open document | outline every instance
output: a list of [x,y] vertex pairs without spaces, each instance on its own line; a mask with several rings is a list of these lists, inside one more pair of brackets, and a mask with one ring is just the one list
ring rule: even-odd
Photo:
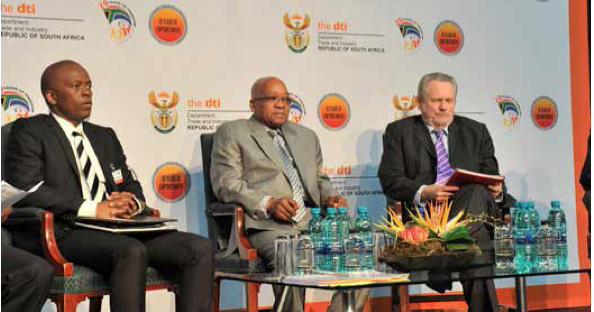
[[17,188],[2,180],[1,189],[1,204],[2,210],[9,206],[13,205],[29,194],[35,192],[44,182],[42,181],[37,184],[27,191],[24,191]]

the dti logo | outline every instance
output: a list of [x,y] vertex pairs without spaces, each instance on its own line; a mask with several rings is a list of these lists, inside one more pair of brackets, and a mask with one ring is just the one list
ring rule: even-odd
[[163,164],[157,168],[153,176],[153,188],[157,196],[162,200],[166,202],[176,202],[184,198],[190,187],[190,177],[186,169],[180,164],[173,162],[169,162],[164,164]]
[[174,130],[177,123],[178,115],[175,107],[179,101],[179,95],[175,91],[171,94],[167,92],[161,92],[155,93],[155,91],[150,91],[148,95],[148,101],[153,107],[151,111],[151,122],[156,130],[162,133],[168,133]]
[[188,26],[187,21],[182,11],[171,5],[163,5],[156,8],[152,13],[149,19],[149,26],[151,33],[156,40],[161,43],[167,45],[175,45],[181,42],[185,38]]
[[347,101],[344,97],[339,94],[333,93],[324,96],[319,104],[318,112],[318,116],[322,125],[326,128],[330,130],[339,130],[343,128],[348,124],[350,117],[350,109],[349,105]]
[[287,29],[285,31],[285,41],[290,50],[296,53],[300,53],[306,50],[309,44],[310,38],[309,33],[307,29],[310,25],[311,21],[309,16],[306,14],[302,15],[296,14],[291,14],[285,13],[283,17],[283,22]]
[[303,121],[303,116],[305,115],[306,111],[305,112],[305,107],[302,100],[295,94],[290,93],[288,97],[292,100],[291,101],[289,112],[288,120],[294,123],[301,124]]
[[464,44],[464,35],[461,28],[458,24],[453,21],[442,21],[436,28],[434,34],[434,40],[437,47],[440,52],[445,55],[454,55],[458,54],[461,50]]
[[3,110],[2,113],[2,124],[6,124],[20,118],[25,118],[32,114],[34,110],[32,102],[28,94],[16,87],[7,86],[1,88],[1,98]]
[[532,104],[531,111],[531,115],[533,123],[538,129],[543,130],[550,130],[556,125],[558,117],[558,109],[556,103],[550,98],[545,96],[541,96],[535,100]]
[[399,18],[396,20],[396,24],[399,29],[402,36],[403,42],[403,48],[405,52],[409,53],[413,53],[417,52],[420,48],[421,44],[423,40],[423,33],[421,28],[418,23],[410,19],[404,18]]
[[395,120],[399,120],[419,113],[418,105],[419,107],[418,98],[416,95],[394,95],[392,101],[393,105],[396,110],[395,115]]
[[110,26],[110,38],[118,42],[122,42],[129,38],[136,26],[136,23],[134,15],[126,5],[117,1],[101,1],[100,6]]
[[495,99],[499,107],[503,117],[503,122],[504,128],[508,129],[512,129],[519,121],[521,117],[521,109],[519,104],[513,97],[506,95],[498,95]]

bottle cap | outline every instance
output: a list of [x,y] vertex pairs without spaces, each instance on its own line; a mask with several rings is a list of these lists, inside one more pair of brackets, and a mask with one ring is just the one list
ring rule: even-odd
[[328,207],[326,210],[327,213],[330,214],[336,214],[336,208],[332,207]]
[[367,207],[363,206],[359,206],[357,209],[358,213],[367,213],[368,209],[367,211]]
[[311,214],[319,214],[321,213],[321,209],[317,207],[315,208],[311,208],[310,210]]
[[552,201],[551,202],[551,206],[557,208],[561,207],[560,206],[560,201],[556,200]]
[[338,212],[339,214],[343,213],[347,213],[347,208],[345,207],[340,207],[338,208]]

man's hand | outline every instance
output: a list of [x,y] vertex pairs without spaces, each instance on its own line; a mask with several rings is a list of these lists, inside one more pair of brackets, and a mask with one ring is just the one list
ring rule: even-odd
[[269,215],[276,219],[278,219],[282,221],[289,222],[294,215],[295,215],[297,210],[299,206],[297,202],[291,198],[285,197],[281,197],[279,198],[270,198],[266,206]]
[[327,207],[332,207],[336,208],[341,207],[348,207],[348,205],[346,199],[341,196],[329,196],[325,201],[326,208]]
[[110,194],[106,201],[100,202],[97,206],[96,217],[101,218],[122,218],[129,219],[133,213],[137,210],[137,206],[133,198],[133,194],[125,192],[121,193],[119,192],[115,192]]
[[499,183],[487,185],[487,188],[490,193],[493,197],[496,197],[500,195],[502,191],[502,187],[503,183],[501,182],[499,182]]
[[138,208],[137,203],[135,199],[135,195],[129,192],[114,192],[110,194],[110,196],[106,199],[109,201],[123,201],[128,203],[131,213],[133,213],[137,211],[139,207]]
[[449,197],[454,195],[454,193],[458,191],[459,187],[455,186],[451,186],[438,184],[427,185],[425,188],[424,186],[421,196],[421,201],[429,201],[433,200],[438,201],[443,201],[448,199]]

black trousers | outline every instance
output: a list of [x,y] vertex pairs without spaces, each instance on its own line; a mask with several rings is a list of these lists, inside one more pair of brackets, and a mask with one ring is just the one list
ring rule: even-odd
[[145,311],[145,291],[147,266],[154,267],[165,276],[177,282],[179,286],[179,305],[182,311],[210,311],[214,273],[214,253],[210,240],[191,233],[183,232],[149,232],[127,235],[78,228],[70,231],[58,242],[58,247],[67,260],[90,268],[105,276],[110,281],[110,305],[111,311]]
[[2,288],[1,301],[1,306],[3,311],[12,312],[39,312],[42,308],[48,296],[54,275],[54,269],[46,260],[18,248],[2,246],[1,251]]
[[[482,267],[478,267],[460,271],[461,282],[469,312],[494,312],[498,311],[498,303],[494,283],[492,279],[477,279],[472,277],[477,276],[489,276],[489,271],[493,270],[492,265]],[[472,184],[461,186],[458,192],[452,197],[453,202],[450,214],[450,218],[454,217],[461,211],[474,216],[485,215],[500,219],[501,217],[501,212],[499,207],[484,185],[480,185]],[[467,228],[470,235],[475,240],[477,244],[483,251],[483,258],[476,262],[493,263],[493,247],[490,231],[484,223],[480,222],[472,222]],[[448,272],[435,272],[435,281],[426,284],[438,292],[443,292],[447,289],[451,289],[451,280]]]

